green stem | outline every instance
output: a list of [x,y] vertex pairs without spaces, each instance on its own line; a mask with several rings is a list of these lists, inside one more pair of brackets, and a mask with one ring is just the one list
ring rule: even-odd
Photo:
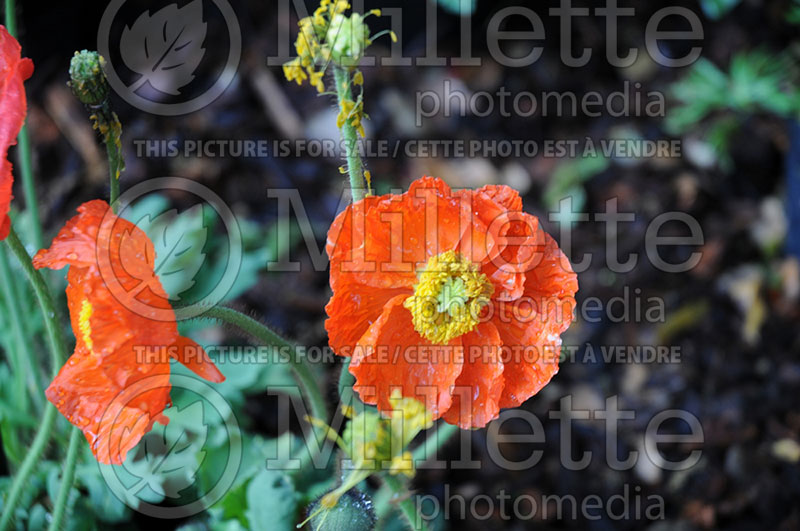
[[[354,202],[363,198],[365,193],[363,177],[363,165],[357,150],[358,144],[358,134],[355,128],[347,120],[340,129],[345,146],[346,159],[351,191]],[[336,92],[340,109],[344,100],[352,99],[350,79],[349,71],[344,67],[333,65],[334,81],[336,85]]]
[[282,337],[261,323],[235,310],[224,307],[213,307],[204,314],[205,317],[217,319],[237,327],[248,334],[256,338],[266,345],[276,347],[283,350],[288,350],[295,378],[304,396],[308,400],[312,415],[316,418],[328,422],[327,404],[320,390],[319,384],[315,379],[308,365],[307,358],[299,356],[295,345]]
[[0,282],[8,317],[14,337],[15,347],[10,350],[9,355],[16,382],[22,383],[19,387],[15,402],[15,407],[20,409],[24,412],[28,412],[28,395],[25,390],[26,385],[32,396],[38,396],[39,390],[32,369],[32,361],[34,357],[28,340],[26,336],[21,318],[23,314],[19,299],[15,297],[12,274],[5,250],[0,250]]
[[17,37],[15,0],[5,0],[5,25],[7,30],[12,37]]
[[23,125],[18,136],[18,161],[23,184],[23,191],[25,199],[25,204],[30,216],[33,229],[33,243],[38,250],[44,247],[44,240],[37,195],[32,166],[32,150],[30,142],[28,127],[27,125]]
[[53,377],[57,374],[61,366],[65,362],[67,355],[66,345],[62,329],[57,318],[56,308],[48,287],[44,279],[38,270],[34,268],[29,255],[12,226],[8,236],[5,241],[8,246],[19,262],[29,282],[32,286],[43,315],[49,342]]
[[67,504],[74,480],[75,472],[82,435],[81,431],[77,427],[72,427],[67,454],[64,462],[62,479],[54,507],[49,528],[50,531],[57,531],[61,529],[62,525],[62,521],[66,512]]
[[408,489],[402,480],[395,476],[387,474],[382,476],[383,484],[397,495],[405,497],[395,504],[411,529],[424,531],[428,528],[417,512],[416,505],[410,497],[407,497]]
[[114,213],[117,214],[119,205],[117,204],[120,191],[119,178],[117,174],[117,164],[116,160],[119,155],[117,151],[117,147],[107,138],[105,142],[107,156],[109,165],[109,176],[110,182],[109,203]]
[[[382,519],[388,515],[393,505],[391,502],[393,497],[405,497],[408,493],[406,486],[394,476],[383,475],[384,485],[375,496],[375,506],[378,517]],[[453,435],[459,431],[459,427],[446,423],[441,423],[435,432],[426,438],[425,442],[415,449],[412,453],[412,459],[415,464],[438,451]],[[401,502],[398,507],[414,529],[415,528],[416,508],[414,504],[409,502],[407,507]]]
[[[18,136],[18,160],[26,206],[32,218],[32,223],[34,234],[34,244],[38,249],[43,247],[43,236],[36,190],[33,176],[31,147],[27,125],[23,125]],[[5,0],[5,25],[7,30],[12,37],[17,38],[16,9],[15,0]]]
[[423,459],[427,459],[429,455],[434,455],[453,435],[459,431],[458,426],[442,422],[433,434],[426,438],[426,440],[412,452],[414,464]]
[[16,507],[23,490],[35,466],[39,463],[39,459],[50,439],[52,429],[58,412],[54,406],[48,404],[42,417],[40,427],[22,464],[15,477],[4,504],[4,508],[0,522],[0,531],[5,531],[10,528]]
[[[63,334],[57,318],[56,309],[46,283],[38,271],[32,265],[30,256],[19,239],[12,225],[10,232],[5,242],[21,264],[23,270],[35,293],[43,315],[50,345],[52,373],[55,376],[66,358],[66,349]],[[48,404],[33,442],[19,470],[14,478],[3,508],[3,512],[0,518],[0,531],[4,531],[9,528],[23,489],[39,460],[51,437],[53,424],[56,418],[57,411],[54,406]]]

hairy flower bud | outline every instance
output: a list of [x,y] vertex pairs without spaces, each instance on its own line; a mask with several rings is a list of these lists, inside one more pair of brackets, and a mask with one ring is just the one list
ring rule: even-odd
[[104,58],[97,52],[84,50],[75,53],[70,63],[69,73],[71,81],[69,85],[77,98],[87,106],[99,106],[105,102],[109,94],[109,86],[103,69],[105,62]]

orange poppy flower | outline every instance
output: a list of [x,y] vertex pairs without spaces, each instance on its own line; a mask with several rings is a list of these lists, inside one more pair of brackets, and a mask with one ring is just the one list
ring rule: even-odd
[[[75,351],[46,390],[46,396],[70,422],[82,430],[99,462],[119,464],[156,421],[166,424],[170,420],[161,413],[170,405],[169,391],[170,357],[174,357],[198,375],[215,383],[225,379],[202,348],[193,341],[178,334],[177,322],[154,318],[172,308],[154,270],[155,253],[153,245],[144,232],[128,221],[114,215],[105,201],[95,199],[80,206],[77,215],[67,222],[48,249],[39,251],[33,259],[34,267],[60,269],[69,264],[67,295],[71,324],[76,337]],[[112,292],[108,286],[112,281],[123,287],[125,292]],[[149,313],[141,311],[143,307],[152,309]]]
[[25,91],[22,82],[31,76],[33,71],[33,62],[27,58],[21,58],[21,48],[19,44],[8,32],[5,27],[0,25],[0,240],[4,240],[8,235],[10,228],[10,222],[8,214],[12,197],[12,188],[13,180],[11,163],[7,159],[7,153],[10,146],[15,144],[17,136],[23,124],[27,108]]
[[354,388],[365,403],[376,404],[381,411],[390,411],[392,389],[399,389],[404,397],[420,399],[434,416],[465,428],[482,427],[499,415],[500,408],[515,407],[539,391],[558,370],[560,335],[572,322],[578,284],[575,273],[553,239],[540,228],[536,217],[523,212],[521,197],[508,186],[486,186],[477,190],[452,191],[442,180],[425,177],[414,182],[405,194],[368,197],[347,207],[331,224],[326,249],[330,259],[330,281],[333,295],[326,307],[329,342],[337,354],[351,357],[350,372],[357,378]]

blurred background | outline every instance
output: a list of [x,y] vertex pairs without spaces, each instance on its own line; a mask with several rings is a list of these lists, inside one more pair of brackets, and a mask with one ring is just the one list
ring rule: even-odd
[[[455,188],[504,183],[520,191],[526,207],[558,241],[561,222],[574,221],[569,252],[574,262],[591,252],[593,261],[579,273],[578,318],[563,338],[567,351],[555,380],[523,406],[544,424],[545,443],[501,443],[506,459],[523,460],[539,449],[544,455],[536,466],[513,472],[493,464],[487,453],[490,436],[530,433],[530,425],[519,419],[504,421],[498,431],[476,430],[444,447],[439,457],[459,460],[467,443],[480,469],[419,470],[412,486],[443,504],[457,494],[478,510],[459,515],[459,503],[433,522],[437,529],[796,529],[800,527],[800,169],[800,3],[792,0],[698,0],[651,3],[620,2],[636,12],[618,19],[619,54],[638,49],[638,60],[623,69],[612,66],[605,56],[609,29],[594,9],[606,3],[575,1],[591,14],[573,18],[572,50],[593,53],[584,67],[566,67],[560,58],[561,22],[547,11],[560,2],[530,2],[435,0],[435,27],[425,1],[399,2],[365,2],[365,8],[402,8],[401,44],[404,57],[422,57],[433,43],[444,65],[363,67],[367,137],[402,146],[396,155],[368,154],[366,161],[378,193],[404,188],[421,175],[439,176]],[[243,268],[225,302],[255,315],[305,346],[327,346],[324,306],[330,296],[327,271],[316,271],[297,223],[288,238],[278,238],[279,209],[266,190],[297,188],[319,250],[345,190],[340,158],[274,151],[273,140],[339,139],[333,97],[286,82],[279,66],[268,66],[267,57],[279,57],[286,28],[279,2],[231,1],[243,38],[241,60],[230,85],[212,104],[183,116],[163,116],[143,112],[114,94],[112,104],[122,123],[126,168],[121,181],[123,190],[151,178],[173,176],[193,179],[214,191],[234,210],[243,233]],[[67,87],[69,60],[75,50],[96,49],[104,2],[40,6],[26,1],[17,7],[23,52],[37,67],[28,83],[30,129],[47,243],[82,202],[107,195],[106,159],[85,112]],[[293,383],[284,366],[221,364],[228,381],[219,388],[245,431],[245,460],[233,490],[218,506],[198,517],[164,523],[131,510],[109,492],[88,453],[78,473],[71,528],[125,529],[146,526],[192,529],[274,528],[257,516],[272,487],[260,484],[259,470],[276,445],[295,442],[302,424],[294,418],[287,433],[277,414],[279,399],[266,388]],[[189,298],[217,279],[225,260],[220,221],[181,194],[153,193],[134,205],[133,219],[149,218],[148,232],[159,234],[174,226],[206,259],[196,276],[165,279],[168,291]],[[505,7],[525,7],[540,16],[546,35],[542,57],[526,67],[505,67],[492,58],[486,37],[489,20]],[[660,411],[682,409],[699,419],[704,442],[659,445],[663,455],[677,461],[700,449],[700,460],[686,471],[669,471],[645,457],[647,425]],[[677,264],[699,251],[700,263],[683,273],[664,273],[646,258],[647,230],[655,218],[667,212],[684,212],[700,223],[703,244],[673,246],[661,256]],[[664,55],[681,58],[700,46],[700,58],[684,67],[663,67],[646,51],[645,30],[654,13],[666,6],[685,7],[702,22],[703,38],[661,43]],[[636,417],[619,422],[617,456],[640,452],[636,465],[616,471],[605,460],[608,431],[604,420],[575,416],[567,444],[559,421],[549,415],[568,394],[576,411],[601,411],[610,396]],[[540,507],[531,520],[515,517],[512,502],[521,495],[585,498],[623,496],[640,511],[616,520],[617,509],[556,516]],[[174,155],[137,151],[137,140],[175,141],[255,140],[270,142],[264,157]],[[409,153],[403,148],[417,140],[514,140],[534,142],[541,150],[533,156],[503,156],[482,150],[473,157]],[[40,402],[16,417],[10,368],[2,365],[4,472],[12,470],[25,448],[8,447],[7,430],[32,434]],[[230,44],[221,13],[208,3],[206,57],[195,72],[198,94],[214,83]],[[54,450],[29,490],[17,526],[33,529],[44,519],[59,455]],[[595,90],[605,102],[613,92],[623,91],[612,112],[543,112],[542,93],[584,95]],[[658,156],[602,155],[601,140],[673,141],[679,150]],[[667,364],[603,357],[603,348],[661,346],[680,354]],[[237,344],[236,334],[210,322],[194,319],[181,327],[204,344]],[[152,473],[150,501],[169,505],[169,478],[141,451],[133,461]],[[478,108],[433,113],[419,107],[421,95],[447,104],[447,90],[457,91]],[[535,95],[540,108],[504,113],[499,110],[498,90]],[[609,199],[634,218],[610,234],[597,214],[607,212]],[[334,405],[339,365],[318,365],[318,378]],[[628,273],[613,272],[606,253],[611,240],[620,260],[635,253],[639,262]],[[564,444],[576,460],[587,450],[595,456],[583,470],[570,471],[561,464]],[[481,67],[458,65],[464,28],[472,28],[471,51]],[[579,152],[546,156],[540,148],[554,140],[576,141]],[[301,263],[300,272],[266,271],[268,262],[288,257]],[[526,56],[532,44],[511,40],[502,45],[509,57]],[[32,294],[18,293],[33,329],[39,326]],[[129,25],[154,3],[125,2]],[[686,18],[665,18],[661,30],[690,31]],[[503,30],[530,31],[526,17],[510,16]],[[644,515],[655,496],[664,501],[660,519],[653,521]],[[386,36],[372,44],[370,56],[391,54]],[[16,341],[2,318],[0,343],[5,351]],[[659,235],[687,236],[686,226],[666,224]],[[324,493],[324,470],[319,476],[297,479]],[[664,432],[689,433],[689,425],[680,421],[664,424]],[[367,20],[373,33],[390,27],[387,17]],[[484,90],[496,104],[490,113],[474,95]],[[598,145],[598,157],[580,156],[588,138]],[[198,475],[213,474],[213,445]],[[547,216],[569,197],[574,211]],[[389,529],[399,529],[396,514],[383,515]],[[218,425],[211,424],[201,438],[213,442]],[[291,8],[289,28],[294,43],[297,11]],[[175,421],[192,429],[192,410]],[[509,493],[512,501],[497,501],[499,492]],[[180,214],[158,217],[174,207]]]

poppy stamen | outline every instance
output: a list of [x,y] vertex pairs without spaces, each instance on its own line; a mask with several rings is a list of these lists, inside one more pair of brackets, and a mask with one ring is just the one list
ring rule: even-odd
[[430,258],[425,266],[418,274],[418,281],[414,288],[414,294],[404,301],[404,305],[411,313],[415,330],[422,336],[435,344],[447,344],[451,340],[471,331],[478,324],[483,307],[489,304],[494,287],[485,274],[480,273],[478,265],[473,263],[455,251],[447,251]]

